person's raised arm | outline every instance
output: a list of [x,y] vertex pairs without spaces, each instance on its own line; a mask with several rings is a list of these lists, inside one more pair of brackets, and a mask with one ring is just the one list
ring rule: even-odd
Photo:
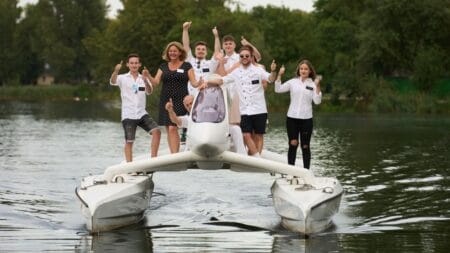
[[150,75],[148,70],[144,65],[144,68],[142,72],[143,79],[145,86],[145,91],[147,95],[150,95],[153,91],[153,87],[150,80]]
[[281,84],[281,78],[284,73],[285,73],[285,69],[284,65],[282,65],[279,70],[276,81],[275,82],[275,92],[278,93],[282,93],[286,92],[290,90],[290,86],[288,83],[290,82],[284,83],[286,84]]
[[191,83],[191,84],[194,88],[198,88],[200,86],[204,84],[204,81],[202,77],[197,81],[195,77],[195,74],[193,68],[190,68],[188,71],[188,76],[189,80]]
[[168,112],[168,113],[170,120],[178,126],[180,126],[182,123],[181,118],[180,120],[176,114],[173,109],[173,104],[172,99],[171,97],[167,103],[166,102],[165,108]]
[[160,69],[159,68],[155,76],[156,77],[152,77],[149,72],[145,67],[145,69],[143,69],[148,71],[144,72],[146,71],[143,71],[143,76],[149,80],[150,80],[151,83],[153,87],[155,87],[159,85],[161,78],[162,74],[162,70]]
[[244,46],[248,46],[252,47],[253,51],[253,55],[255,58],[258,63],[262,58],[262,57],[258,49],[252,44],[247,40],[243,37],[245,36],[241,36],[241,44]]
[[276,77],[276,65],[277,67],[275,60],[273,60],[270,67],[271,71],[271,73],[269,77],[269,82],[274,82]]
[[218,66],[216,70],[216,73],[222,76],[225,76],[227,74],[224,66],[225,62],[223,53],[219,51],[218,53],[215,53],[213,57],[218,61]]
[[184,22],[183,25],[182,39],[183,47],[186,52],[187,53],[191,52],[190,46],[189,29],[191,25],[192,22],[190,21],[186,21],[188,22]]
[[216,27],[215,26],[212,30],[214,37],[214,54],[216,54],[220,52],[221,50],[221,45],[218,31]]
[[120,63],[116,65],[110,79],[110,84],[116,84],[117,82],[117,77],[120,70],[122,66],[123,62],[122,60]]

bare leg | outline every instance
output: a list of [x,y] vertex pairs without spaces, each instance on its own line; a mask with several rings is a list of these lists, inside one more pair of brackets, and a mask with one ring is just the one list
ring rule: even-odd
[[127,162],[131,162],[132,160],[132,152],[133,142],[126,142],[124,148],[125,157]]
[[174,126],[166,126],[167,135],[169,147],[171,153],[175,153],[179,152],[179,149],[180,139],[178,131],[178,127]]
[[158,155],[159,145],[160,145],[161,131],[158,129],[156,129],[151,132],[152,136],[151,145],[151,157],[155,157]]
[[254,142],[252,138],[251,133],[243,133],[244,141],[244,142],[246,145],[247,146],[249,155],[254,155],[258,153],[258,151]]
[[261,153],[263,148],[264,138],[263,134],[254,134],[253,133],[252,138],[259,153]]

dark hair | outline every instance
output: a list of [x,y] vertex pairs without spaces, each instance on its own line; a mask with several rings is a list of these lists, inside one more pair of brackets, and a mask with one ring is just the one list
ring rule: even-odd
[[235,40],[233,36],[229,34],[227,36],[226,34],[223,38],[223,42],[230,41],[235,42]]
[[200,45],[204,45],[203,46],[207,47],[207,43],[204,41],[198,41],[194,44],[194,48],[195,48]]
[[251,56],[253,56],[253,48],[251,46],[246,45],[242,46],[239,50],[239,53],[242,51],[246,50],[249,51]]
[[314,68],[310,61],[306,59],[304,59],[299,61],[296,70],[296,76],[300,76],[300,65],[305,64],[307,65],[310,70],[309,77],[310,78],[314,80],[316,77],[316,73]]
[[127,61],[128,63],[130,58],[134,58],[135,57],[139,59],[140,62],[140,56],[136,53],[132,53],[127,56]]

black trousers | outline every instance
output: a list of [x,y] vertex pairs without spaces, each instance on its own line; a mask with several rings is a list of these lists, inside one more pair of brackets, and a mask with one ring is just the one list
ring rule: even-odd
[[313,129],[313,118],[307,119],[299,119],[287,117],[286,121],[286,125],[289,142],[288,159],[288,164],[295,165],[296,156],[297,152],[298,145],[292,145],[291,142],[293,140],[300,140],[300,144],[302,151],[303,163],[303,167],[309,169],[310,165],[311,156],[310,147],[310,142]]

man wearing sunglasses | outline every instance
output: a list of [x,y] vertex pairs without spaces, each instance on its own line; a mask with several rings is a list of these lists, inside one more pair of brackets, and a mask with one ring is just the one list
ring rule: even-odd
[[[274,60],[271,65],[271,73],[266,72],[263,68],[258,67],[253,64],[253,48],[249,46],[242,46],[239,51],[240,62],[240,66],[235,69],[230,73],[223,77],[223,83],[227,85],[232,85],[231,89],[237,91],[239,98],[239,108],[241,116],[240,126],[242,130],[245,143],[248,149],[249,155],[258,156],[263,144],[263,136],[265,133],[267,117],[267,108],[265,100],[263,84],[264,81],[273,82],[276,76],[275,70],[276,66]],[[222,74],[226,74],[223,59],[219,64],[218,72]]]

